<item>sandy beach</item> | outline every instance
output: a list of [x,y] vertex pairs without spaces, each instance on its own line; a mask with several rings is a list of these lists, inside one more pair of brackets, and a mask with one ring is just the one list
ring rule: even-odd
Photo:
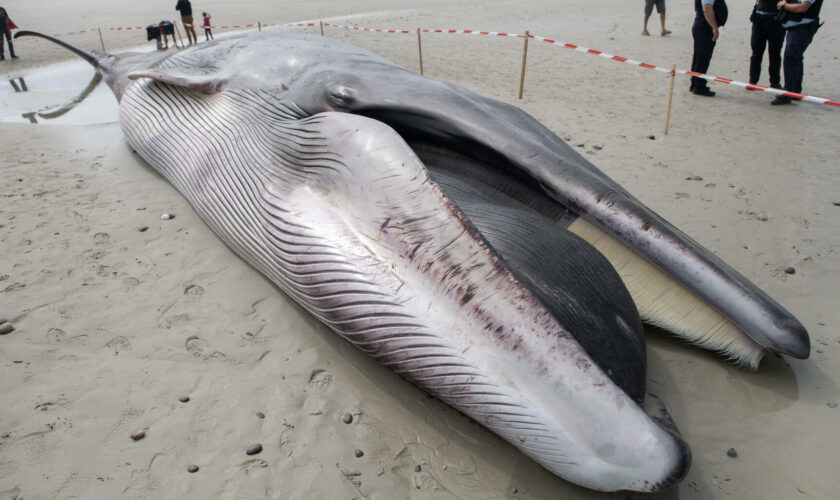
[[[125,144],[109,90],[102,84],[76,107],[74,103],[93,75],[70,53],[36,37],[14,40],[19,59],[0,63],[0,315],[15,327],[0,338],[0,499],[196,498],[547,499],[831,499],[840,491],[835,461],[840,441],[840,171],[837,167],[840,109],[806,102],[770,107],[771,95],[713,82],[714,99],[688,94],[688,78],[677,75],[668,135],[663,135],[670,77],[663,73],[531,40],[523,100],[518,99],[522,38],[427,33],[423,35],[424,75],[451,82],[525,109],[637,197],[762,288],[797,317],[810,331],[812,352],[806,361],[768,355],[754,373],[656,331],[648,332],[648,387],[665,401],[693,453],[693,466],[679,487],[655,494],[597,493],[561,480],[478,424],[406,382],[325,327],[234,254],[204,224],[181,195]],[[643,3],[603,0],[446,2],[442,0],[338,1],[193,1],[194,11],[208,10],[217,25],[260,23],[276,30],[319,33],[319,28],[269,26],[310,21],[388,29],[469,29],[540,35],[668,68],[690,69],[693,1],[669,0],[666,37],[659,36],[658,17],[650,20],[651,37],[641,37]],[[173,0],[153,0],[136,5],[102,0],[4,1],[2,5],[21,29],[58,34],[101,28],[60,38],[85,49],[152,50],[144,32],[111,29],[177,19]],[[840,5],[827,1],[821,15],[827,22],[806,52],[804,93],[840,100]],[[721,32],[709,73],[739,81],[747,81],[751,2],[730,2],[730,20]],[[417,35],[361,32],[327,26],[325,35],[369,49],[407,68],[419,71]],[[263,452],[247,456],[246,449],[259,442]],[[767,85],[766,59],[760,84]]]

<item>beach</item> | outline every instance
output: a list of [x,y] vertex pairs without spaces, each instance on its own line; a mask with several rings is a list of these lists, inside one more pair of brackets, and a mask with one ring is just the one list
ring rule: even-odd
[[[222,243],[174,188],[126,145],[109,90],[102,84],[76,105],[91,76],[72,53],[32,36],[14,41],[19,60],[0,62],[0,313],[15,329],[0,338],[0,499],[146,498],[597,499],[829,499],[840,491],[834,460],[840,444],[840,170],[836,165],[840,108],[809,102],[771,107],[772,95],[714,82],[715,98],[691,95],[685,75],[675,76],[668,135],[664,133],[670,74],[530,39],[522,100],[518,98],[523,38],[455,33],[422,33],[423,72],[427,77],[456,84],[525,109],[647,205],[762,288],[803,323],[811,335],[811,357],[804,360],[768,355],[754,373],[653,329],[648,332],[648,389],[666,402],[694,457],[687,477],[672,490],[652,494],[592,492],[557,477],[488,430],[405,381],[321,324]],[[667,2],[667,37],[660,36],[656,13],[647,27],[652,36],[641,36],[644,2],[588,1],[372,1],[192,1],[197,21],[206,9],[218,26],[256,24],[268,30],[321,34],[358,45],[419,73],[417,28],[472,30],[538,35],[666,68],[690,69],[692,48],[693,1]],[[56,0],[51,3],[8,1],[2,3],[19,28],[53,35],[87,50],[154,50],[140,27],[177,17],[172,0],[155,0],[135,5],[103,1]],[[827,22],[806,52],[804,94],[840,100],[840,26]],[[751,4],[730,2],[730,17],[716,46],[709,73],[741,82],[748,80]],[[828,1],[821,12],[826,21],[840,20],[840,6]],[[335,25],[407,30],[411,33],[381,33],[344,29]],[[214,29],[217,40],[229,33],[260,28]],[[768,85],[765,58],[760,85]],[[245,454],[256,443],[263,447],[258,454]],[[27,81],[33,91],[18,92]]]

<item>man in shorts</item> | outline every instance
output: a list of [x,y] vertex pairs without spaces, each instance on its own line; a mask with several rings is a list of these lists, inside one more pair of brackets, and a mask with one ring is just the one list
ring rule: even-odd
[[647,27],[649,18],[652,13],[655,4],[657,12],[660,16],[661,28],[661,36],[665,36],[672,33],[665,28],[665,0],[645,0],[645,12],[643,29],[642,34],[644,36],[650,36]]
[[190,45],[197,42],[197,36],[194,27],[191,4],[189,0],[179,0],[174,9],[180,11],[183,25]]

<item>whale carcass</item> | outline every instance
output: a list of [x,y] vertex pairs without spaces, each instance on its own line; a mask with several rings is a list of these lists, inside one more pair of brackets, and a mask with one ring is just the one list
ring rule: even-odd
[[188,199],[200,216],[227,245],[333,330],[407,379],[487,427],[551,471],[572,482],[598,490],[656,491],[673,485],[686,475],[691,451],[666,419],[649,417],[641,407],[646,392],[643,320],[754,367],[766,350],[806,358],[810,350],[807,332],[795,318],[740,274],[642,204],[537,121],[519,109],[453,85],[421,77],[363,49],[323,37],[296,34],[256,33],[230,37],[177,52],[121,56],[83,51],[53,39],[88,60],[102,73],[120,102],[120,122],[128,144]]

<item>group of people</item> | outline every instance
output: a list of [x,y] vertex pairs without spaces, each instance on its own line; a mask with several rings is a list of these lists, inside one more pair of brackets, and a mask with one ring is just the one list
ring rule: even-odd
[[[820,25],[819,15],[823,0],[757,0],[750,19],[752,23],[749,83],[755,86],[758,82],[765,50],[768,51],[770,87],[801,94],[804,65],[804,54]],[[708,69],[719,34],[719,28],[725,24],[728,16],[728,9],[724,0],[695,0],[695,19],[692,29],[694,47],[691,71],[705,74]],[[662,36],[672,33],[665,28],[665,0],[645,0],[645,13],[642,35],[648,36],[648,21],[655,6],[660,18]],[[692,76],[689,91],[697,95],[714,96],[715,92],[710,90],[705,79]],[[791,103],[793,98],[779,95],[770,104],[781,105]],[[782,67],[784,72],[784,88],[781,82]],[[782,46],[786,49],[782,60]]]
[[[183,25],[190,45],[197,42],[197,37],[194,26],[191,2],[188,0],[178,0],[178,1],[174,9],[180,12]],[[206,12],[202,12],[203,22],[202,26],[204,29],[206,40],[208,41],[213,39],[211,28],[210,15]]]
[[[801,94],[804,66],[804,54],[820,25],[819,15],[823,0],[757,0],[750,19],[752,23],[749,83],[754,85],[758,84],[764,52],[768,51],[770,87]],[[704,74],[708,69],[716,42],[719,37],[719,28],[725,24],[728,14],[725,0],[695,0],[695,19],[692,29],[694,48],[691,71]],[[700,96],[714,96],[705,79],[692,76],[690,91]],[[778,94],[771,105],[782,105],[792,103],[793,98]],[[781,83],[781,69],[784,73],[784,87]],[[784,44],[785,51],[782,60],[782,48]]]

